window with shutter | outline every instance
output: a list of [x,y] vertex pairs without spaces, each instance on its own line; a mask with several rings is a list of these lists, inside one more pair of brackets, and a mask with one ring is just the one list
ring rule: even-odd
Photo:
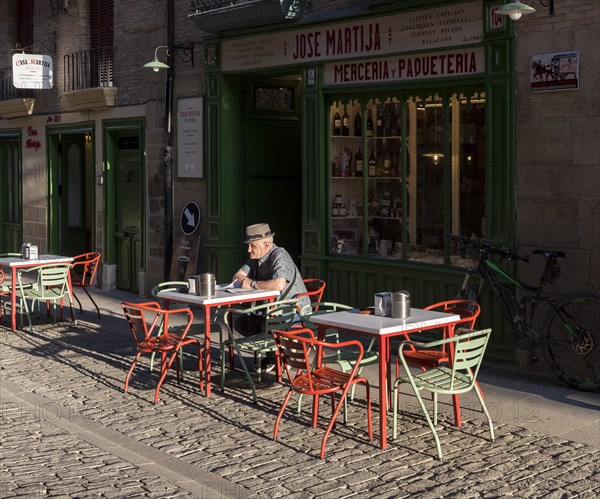
[[113,85],[113,46],[114,36],[113,15],[114,9],[113,4],[113,0],[97,0],[90,3],[90,37],[91,59],[91,78],[93,87]]
[[33,22],[33,18],[34,0],[19,0],[18,4],[17,19],[17,42],[22,48],[33,46],[33,31],[34,27]]

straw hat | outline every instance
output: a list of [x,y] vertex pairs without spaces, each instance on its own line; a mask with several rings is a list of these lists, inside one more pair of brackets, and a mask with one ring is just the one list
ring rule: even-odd
[[246,228],[246,238],[243,243],[248,243],[257,241],[273,237],[275,233],[271,231],[269,225],[265,223],[261,223],[257,224],[251,225]]

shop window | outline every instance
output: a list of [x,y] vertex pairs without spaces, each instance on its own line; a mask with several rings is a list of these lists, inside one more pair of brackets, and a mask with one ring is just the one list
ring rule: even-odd
[[485,101],[482,92],[448,94],[444,98],[436,93],[406,96],[344,98],[331,101],[329,112],[331,136],[329,149],[330,167],[330,252],[334,254],[365,256],[381,259],[391,259],[443,263],[447,244],[446,233],[483,234],[485,218]]

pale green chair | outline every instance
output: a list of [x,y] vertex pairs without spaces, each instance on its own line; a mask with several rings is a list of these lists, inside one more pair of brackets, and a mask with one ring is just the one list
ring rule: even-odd
[[[476,378],[480,368],[488,341],[491,333],[491,329],[476,331],[458,329],[454,337],[427,343],[404,341],[400,344],[398,354],[406,374],[395,381],[393,387],[393,439],[397,439],[398,399],[399,384],[408,382],[412,387],[422,411],[434,437],[436,445],[438,458],[442,461],[442,452],[439,438],[435,428],[438,416],[437,403],[439,394],[450,395],[463,394],[474,389],[483,411],[488,421],[491,441],[495,441],[492,421],[480,390],[476,383]],[[444,346],[454,349],[454,360],[450,367],[440,366],[413,374],[409,368],[408,362],[404,355],[404,350],[410,351],[414,348],[430,349]],[[431,418],[421,395],[421,391],[431,392],[433,400],[433,419]]]
[[[252,353],[254,359],[258,382],[262,380],[261,359],[268,353],[276,354],[277,379],[281,382],[282,370],[278,355],[277,346],[273,337],[272,332],[276,330],[288,331],[292,326],[296,315],[298,304],[298,299],[287,299],[243,309],[230,308],[225,312],[223,320],[228,336],[224,341],[221,337],[220,353],[221,371],[221,390],[224,391],[226,371],[225,366],[225,350],[229,349],[231,369],[234,367],[233,351],[239,357],[240,363],[251,388],[254,403],[257,403],[256,389],[250,373],[242,356],[242,352]],[[264,316],[261,326],[262,331],[255,335],[244,337],[236,337],[234,330],[236,317],[247,314],[256,314],[258,313]]]
[[[28,319],[30,332],[33,332],[32,323],[30,313],[38,302],[45,302],[53,305],[53,319],[56,323],[56,316],[57,304],[61,307],[65,296],[68,297],[70,308],[72,321],[77,322],[74,320],[73,305],[71,295],[69,291],[68,281],[71,265],[63,264],[47,264],[19,269],[17,273],[17,280],[19,296],[21,303],[21,327],[23,327],[22,312],[24,310]],[[31,310],[28,302],[31,302]]]

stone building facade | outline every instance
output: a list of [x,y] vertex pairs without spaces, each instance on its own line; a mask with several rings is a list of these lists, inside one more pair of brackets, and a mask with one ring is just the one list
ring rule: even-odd
[[[324,123],[328,105],[335,95],[396,92],[395,86],[381,83],[336,88],[323,83],[325,62],[318,60],[251,70],[221,71],[222,51],[228,40],[251,40],[253,36],[332,26],[339,21],[366,22],[383,16],[398,15],[401,24],[412,14],[426,16],[439,11],[452,15],[464,8],[478,10],[481,35],[472,45],[459,41],[457,47],[474,47],[484,55],[486,67],[473,77],[460,77],[458,88],[474,83],[486,91],[486,194],[488,213],[477,233],[501,240],[524,254],[538,248],[564,250],[563,275],[552,287],[561,294],[576,291],[600,292],[600,4],[595,0],[554,0],[554,14],[534,0],[536,13],[515,21],[493,17],[502,0],[381,2],[375,8],[369,0],[309,1],[297,22],[282,20],[251,29],[244,14],[229,14],[242,24],[214,35],[203,29],[201,17],[188,9],[203,2],[162,0],[97,2],[112,7],[111,84],[71,91],[67,86],[67,56],[90,51],[90,1],[36,2],[33,12],[33,46],[24,53],[51,55],[54,63],[54,88],[0,97],[0,181],[16,180],[6,173],[17,163],[20,213],[16,222],[6,219],[7,207],[0,211],[1,236],[0,251],[15,251],[24,240],[39,245],[41,252],[102,251],[104,267],[97,284],[106,289],[117,287],[148,296],[154,284],[175,277],[176,245],[195,245],[193,272],[212,271],[226,281],[246,254],[240,242],[249,209],[260,204],[259,221],[271,221],[287,200],[296,212],[290,225],[298,246],[297,257],[304,276],[319,275],[328,279],[328,300],[368,305],[374,291],[395,287],[410,288],[417,305],[441,299],[454,292],[463,272],[447,264],[433,265],[404,253],[395,260],[371,258],[364,242],[364,258],[338,258],[331,246],[329,136]],[[250,111],[252,104],[245,92],[257,81],[294,82],[300,95],[297,126],[298,192],[279,194],[269,203],[272,192],[247,193],[244,187],[250,167],[261,162],[260,151],[275,146],[269,139],[257,145],[254,158],[242,152],[250,148],[246,138],[257,123]],[[532,59],[535,55],[568,52],[579,53],[579,89],[532,92]],[[182,100],[202,98],[203,128],[199,141],[203,166],[202,175],[181,175],[183,153],[178,150],[178,105]],[[81,148],[83,167],[80,205],[84,219],[64,217],[69,205],[57,193],[61,168],[69,162],[62,149],[74,143]],[[0,31],[0,68],[9,68],[19,37],[19,0],[5,0],[0,6],[4,29]],[[446,89],[455,83],[450,77],[397,84],[401,91]],[[201,216],[193,239],[182,233],[182,214],[190,202],[198,204]],[[500,354],[510,360],[510,341],[501,317],[495,312],[485,319],[496,328]],[[171,71],[154,72],[142,66],[153,59],[157,46],[180,47],[156,52],[161,61],[170,63]],[[540,261],[516,266],[517,276],[528,282],[539,276]],[[70,223],[83,225],[85,234],[68,246]],[[165,158],[165,149],[172,145],[172,165]],[[432,247],[429,254],[444,255],[441,247]],[[414,243],[412,233],[397,242]],[[436,40],[445,51],[455,47]],[[418,55],[432,49],[415,50]],[[288,227],[276,231],[283,236]]]

